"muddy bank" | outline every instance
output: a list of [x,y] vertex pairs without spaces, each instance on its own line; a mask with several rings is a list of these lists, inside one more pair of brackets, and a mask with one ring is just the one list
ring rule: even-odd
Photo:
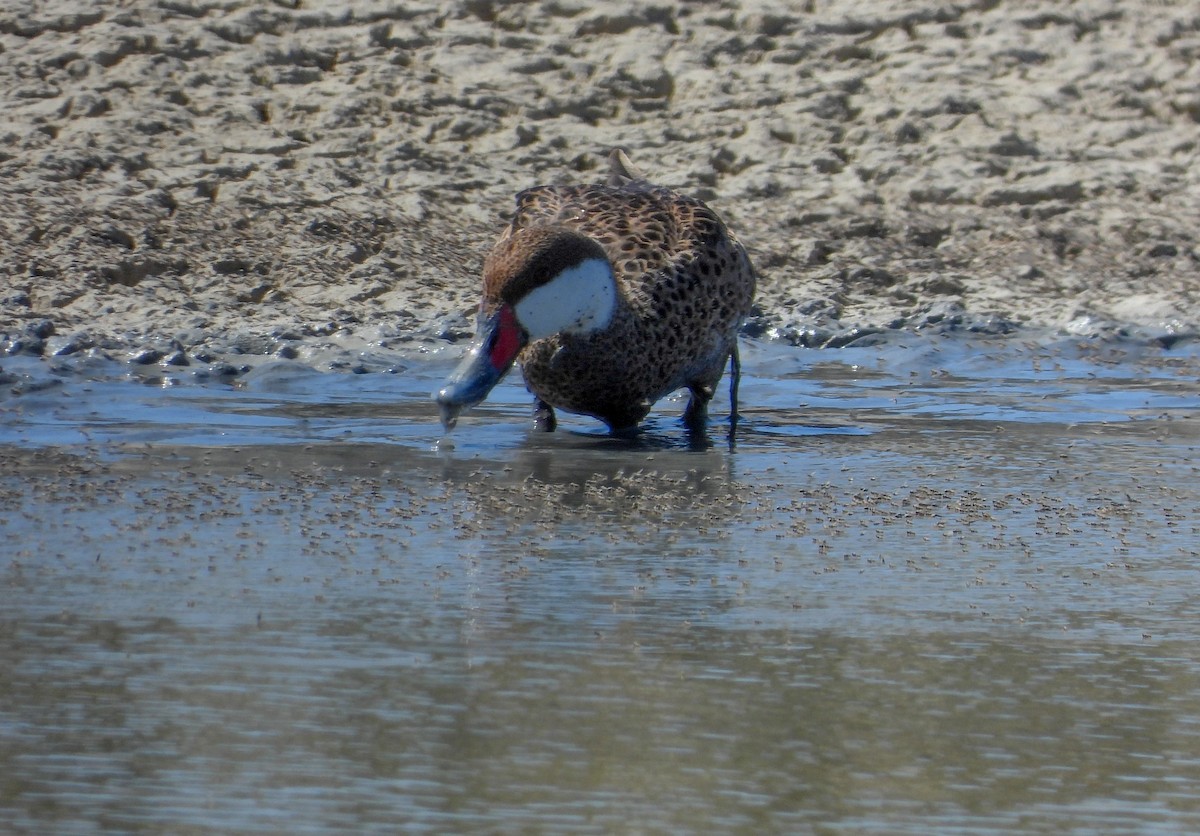
[[97,348],[144,365],[221,364],[231,355],[294,354],[311,345],[436,346],[467,332],[480,260],[518,189],[538,182],[591,180],[611,145],[624,145],[658,180],[708,198],[744,238],[761,273],[760,309],[748,331],[807,345],[840,344],[869,331],[918,328],[1140,335],[1171,342],[1195,334],[1200,283],[1198,153],[1200,21],[1190,4],[928,2],[835,4],[766,2],[591,6],[567,0],[514,4],[474,0],[419,4],[141,0],[113,9],[65,1],[20,4],[0,12],[0,89],[7,119],[0,131],[0,335],[7,353],[75,354]]

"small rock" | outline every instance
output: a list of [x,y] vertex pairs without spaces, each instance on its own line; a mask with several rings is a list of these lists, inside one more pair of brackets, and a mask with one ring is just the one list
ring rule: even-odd
[[831,242],[823,240],[814,240],[805,257],[805,264],[809,266],[814,266],[828,263],[830,256],[838,250]]
[[536,143],[540,138],[540,133],[536,126],[532,127],[524,125],[517,125],[515,129],[517,140],[517,147],[524,147]]
[[897,278],[888,271],[882,268],[858,267],[843,272],[842,278],[845,283],[858,286],[864,285],[874,287],[890,287],[897,282]]
[[136,241],[129,233],[110,224],[103,227],[95,232],[95,236],[104,241],[132,250],[136,249]]
[[769,319],[760,313],[757,315],[749,317],[743,322],[739,333],[744,336],[752,339],[759,338],[768,332],[770,325]]
[[949,296],[960,295],[964,292],[965,288],[964,284],[956,278],[951,276],[938,276],[922,282],[918,288],[925,293],[937,295],[945,295]]
[[1084,197],[1082,182],[1073,179],[1061,180],[1051,180],[1032,177],[1028,182],[1021,181],[1008,186],[998,188],[984,194],[981,200],[982,205],[991,206],[1011,204],[1022,205],[1031,205],[1047,201],[1058,200],[1075,203]]
[[248,369],[248,367],[239,368],[227,362],[219,362],[213,364],[209,370],[211,374],[221,377],[234,377]]
[[865,347],[882,343],[887,339],[882,333],[881,329],[866,327],[862,328],[852,327],[831,336],[820,346],[824,348],[844,348],[853,345],[857,347]]
[[150,347],[145,347],[129,354],[129,362],[136,365],[149,365],[157,363],[163,358],[164,354],[160,350]]
[[55,327],[52,321],[48,319],[42,319],[29,323],[25,329],[25,333],[31,337],[43,340],[51,336],[55,333]]
[[47,351],[54,356],[70,356],[95,346],[95,342],[90,335],[85,332],[78,332],[65,337],[56,337],[47,341]]
[[931,325],[940,325],[951,330],[962,325],[966,313],[962,304],[957,301],[938,301],[930,305],[925,311],[914,316],[910,321],[911,326],[918,329],[925,328]]
[[896,142],[903,144],[908,144],[920,141],[922,134],[919,128],[910,122],[905,122],[896,129],[894,136]]
[[832,156],[820,156],[813,159],[811,163],[812,167],[819,173],[824,174],[836,174],[841,172],[845,168],[845,163],[839,158]]
[[1025,156],[1036,157],[1040,154],[1037,146],[1033,143],[1024,139],[1014,132],[1004,135],[989,148],[989,152],[1002,156]]
[[0,347],[6,355],[11,356],[22,354],[26,354],[36,356],[41,356],[44,351],[44,341],[36,338],[26,338],[16,337],[7,339],[0,343]]
[[940,227],[913,227],[906,231],[906,237],[908,241],[919,246],[928,247],[937,247],[951,232],[949,225]]

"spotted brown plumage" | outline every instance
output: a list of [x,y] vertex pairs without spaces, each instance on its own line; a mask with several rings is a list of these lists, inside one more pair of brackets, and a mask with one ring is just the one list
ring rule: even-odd
[[[611,175],[607,183],[576,186],[538,186],[518,193],[514,217],[485,259],[479,331],[471,353],[437,397],[448,428],[461,410],[478,402],[507,369],[497,367],[517,359],[536,401],[539,425],[553,430],[555,409],[596,416],[618,432],[636,427],[658,399],[684,386],[692,393],[685,417],[692,426],[702,425],[726,362],[732,360],[736,414],[737,331],[750,308],[756,280],[745,250],[716,213],[701,201],[646,181],[619,149],[610,156]],[[495,348],[512,342],[501,320],[514,323],[521,348],[513,359]]]

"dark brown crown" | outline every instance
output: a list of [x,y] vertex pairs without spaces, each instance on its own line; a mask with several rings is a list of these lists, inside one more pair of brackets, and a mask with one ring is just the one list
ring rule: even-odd
[[485,305],[492,308],[501,303],[513,304],[538,287],[548,282],[563,271],[591,259],[608,260],[605,252],[597,241],[564,227],[552,226],[518,229],[496,244],[485,260],[483,270]]

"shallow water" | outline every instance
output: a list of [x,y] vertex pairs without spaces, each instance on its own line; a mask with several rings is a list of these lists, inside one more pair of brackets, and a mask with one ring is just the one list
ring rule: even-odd
[[454,358],[409,358],[395,374],[325,374],[297,365],[269,364],[230,384],[129,381],[10,359],[4,370],[41,381],[0,396],[1,521],[7,552],[0,564],[0,815],[15,832],[396,832],[662,831],[985,832],[1068,830],[1179,832],[1200,825],[1200,630],[1199,350],[1128,345],[916,337],[882,346],[808,352],[755,343],[744,349],[743,418],[731,436],[720,398],[707,436],[688,438],[676,421],[683,400],[662,403],[639,439],[610,439],[593,422],[565,416],[553,436],[528,431],[528,396],[513,378],[442,443],[430,394]]

